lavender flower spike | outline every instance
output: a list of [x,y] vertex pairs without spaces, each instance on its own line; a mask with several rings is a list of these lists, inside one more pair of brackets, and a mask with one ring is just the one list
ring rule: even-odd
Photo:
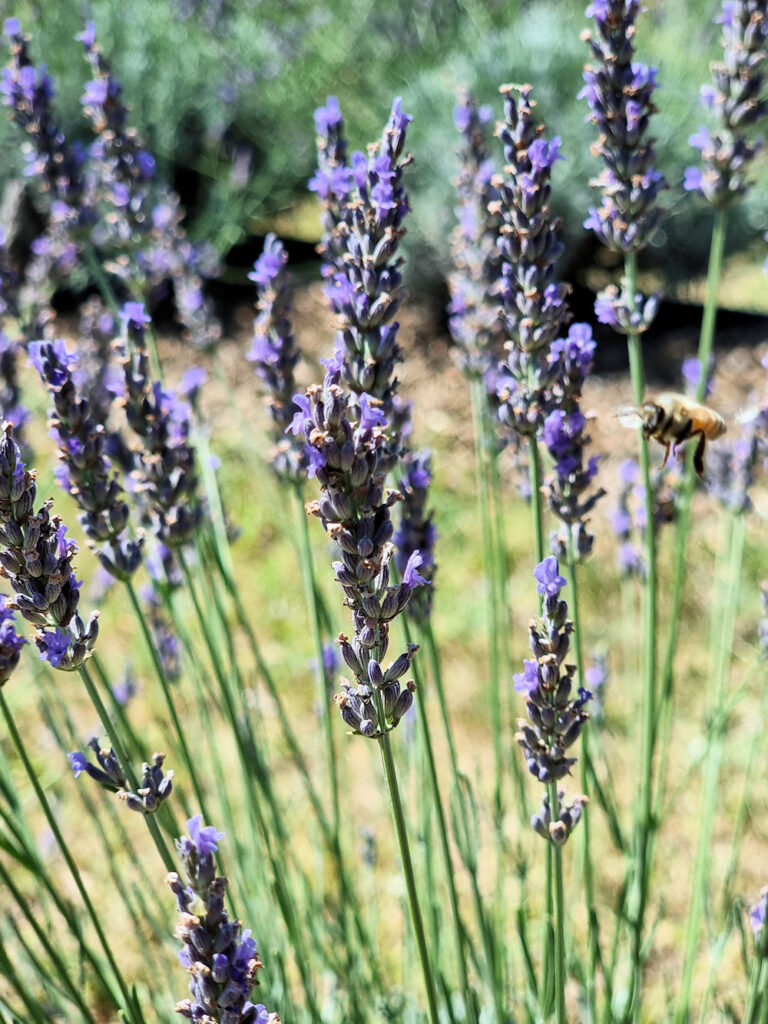
[[383,414],[389,422],[390,441],[396,450],[400,441],[390,420],[398,381],[393,377],[395,365],[403,358],[397,338],[399,325],[393,320],[402,297],[402,257],[398,255],[398,245],[405,232],[403,223],[410,209],[402,182],[403,170],[411,161],[410,156],[403,156],[407,128],[412,118],[403,112],[399,98],[394,101],[389,120],[380,141],[365,154],[357,152],[352,155],[351,168],[354,186],[340,209],[340,220],[333,232],[334,244],[341,255],[341,261],[331,280],[327,293],[333,309],[339,316],[340,326],[336,339],[336,359],[340,360],[343,382],[357,396],[367,394],[381,401]]
[[338,638],[343,658],[355,677],[356,687],[342,680],[343,692],[335,697],[343,719],[354,732],[374,739],[396,726],[411,705],[415,686],[410,680],[403,688],[398,680],[407,673],[418,646],[413,644],[385,669],[382,664],[389,642],[389,623],[404,610],[416,588],[425,582],[418,570],[418,551],[411,554],[400,585],[391,585],[388,563],[393,553],[390,508],[401,496],[396,492],[385,493],[385,479],[395,462],[387,438],[387,422],[378,402],[363,393],[355,403],[339,386],[341,368],[331,361],[323,386],[316,385],[294,399],[299,408],[290,429],[305,436],[310,472],[316,476],[322,491],[320,499],[307,505],[308,512],[319,517],[329,537],[338,543],[342,557],[333,566],[336,578],[344,590],[346,604],[353,612],[354,636],[351,642],[343,635]]
[[317,134],[318,167],[308,186],[310,191],[316,192],[321,205],[323,233],[317,249],[322,258],[321,271],[324,278],[331,278],[335,272],[343,271],[343,256],[345,248],[343,235],[337,230],[345,215],[344,210],[353,186],[352,172],[347,163],[347,143],[344,133],[343,117],[336,96],[329,96],[325,107],[318,108],[315,112],[315,123]]
[[[584,707],[592,695],[580,686],[577,698],[572,698],[574,666],[563,664],[568,653],[573,623],[567,620],[567,604],[559,598],[566,581],[560,574],[557,558],[549,556],[534,569],[538,592],[545,599],[542,619],[530,621],[529,630],[533,660],[526,660],[524,672],[514,677],[515,689],[525,694],[528,719],[518,719],[516,739],[523,750],[528,770],[540,781],[546,784],[557,783],[568,774],[577,758],[567,756],[567,750],[577,739],[589,716]],[[548,795],[544,799],[541,812],[532,819],[533,828],[543,837],[559,845],[565,843],[579,819],[587,797],[577,795],[566,806],[563,792],[559,792],[557,812],[553,817]]]
[[287,254],[283,245],[275,235],[270,233],[265,239],[263,251],[248,278],[255,282],[259,290],[253,345],[247,357],[255,366],[256,372],[266,385],[268,405],[273,424],[276,444],[271,454],[273,468],[281,478],[295,481],[305,468],[303,448],[295,443],[295,436],[286,437],[286,431],[292,420],[292,397],[296,389],[294,372],[299,356],[292,330],[290,300],[286,272]]
[[195,452],[189,441],[190,427],[189,408],[178,400],[173,392],[163,389],[159,382],[151,382],[145,339],[145,327],[151,320],[141,303],[128,302],[120,313],[124,334],[121,357],[125,378],[125,406],[128,423],[141,440],[138,475],[142,478],[143,490],[150,508],[150,523],[159,540],[170,547],[176,547],[189,541],[203,516],[198,493],[198,479]]
[[457,204],[455,211],[458,222],[451,235],[452,269],[448,279],[451,301],[448,307],[450,333],[459,349],[462,367],[467,374],[484,376],[494,370],[501,355],[502,332],[495,289],[501,270],[500,254],[496,244],[500,226],[500,214],[487,208],[498,199],[498,189],[493,185],[494,165],[488,149],[485,131],[492,115],[491,107],[479,107],[471,94],[462,93],[454,110],[454,121],[461,135],[461,148],[459,152],[459,175],[456,182]]
[[201,816],[197,815],[187,822],[188,835],[177,840],[176,844],[187,879],[186,886],[177,872],[169,873],[167,881],[175,896],[180,919],[175,935],[184,943],[178,959],[189,975],[190,996],[177,1004],[175,1011],[196,1024],[280,1024],[277,1014],[268,1012],[262,1004],[253,1004],[249,997],[257,982],[256,975],[263,965],[258,956],[256,944],[249,930],[242,931],[240,921],[230,921],[225,905],[225,895],[228,882],[225,877],[216,877],[214,855],[223,836],[212,826],[203,826]]
[[[431,464],[431,452],[427,449],[417,453],[408,452],[402,460],[403,474],[398,486],[403,497],[399,528],[394,538],[396,566],[403,580],[413,554],[418,552],[420,576],[427,582],[433,584],[436,568],[434,552],[437,535],[432,512],[427,510],[429,490],[432,481]],[[419,622],[426,622],[430,616],[434,586],[423,586],[415,591],[405,611],[410,617]]]
[[128,535],[129,509],[105,451],[106,435],[104,428],[91,417],[88,400],[79,396],[72,376],[78,357],[67,352],[64,340],[58,339],[52,342],[32,342],[28,348],[30,361],[47,386],[54,404],[49,415],[49,423],[58,445],[62,472],[58,474],[59,481],[81,508],[79,521],[91,542],[103,567],[116,579],[129,580],[141,564],[143,539],[133,540]]
[[684,189],[697,193],[715,206],[725,207],[747,191],[749,184],[748,174],[754,160],[763,148],[762,140],[749,140],[748,132],[768,115],[768,94],[765,89],[768,72],[768,3],[764,0],[724,0],[721,12],[716,20],[722,27],[723,61],[711,65],[713,85],[701,87],[701,104],[714,113],[717,121],[717,128],[712,134],[703,126],[688,141],[700,152],[703,168],[693,166],[685,169]]
[[21,616],[39,628],[34,638],[41,656],[54,667],[69,671],[79,668],[94,646],[98,633],[98,612],[93,613],[86,628],[78,613],[80,583],[71,564],[78,545],[66,536],[67,528],[56,515],[51,515],[52,501],[46,501],[35,515],[36,473],[27,471],[21,461],[11,425],[6,422],[0,448],[0,565],[16,596],[6,607],[19,611]]
[[504,174],[493,179],[501,197],[490,208],[502,218],[498,243],[503,261],[499,283],[499,293],[503,303],[502,320],[507,338],[508,357],[498,377],[499,417],[501,422],[520,438],[537,435],[543,422],[547,392],[556,375],[556,366],[548,358],[549,348],[569,316],[566,298],[570,287],[555,281],[555,263],[563,247],[559,237],[559,222],[552,217],[548,204],[551,191],[550,178],[553,166],[560,157],[558,137],[548,141],[543,138],[543,127],[534,125],[531,86],[503,86],[505,120],[496,129],[505,153]]
[[[651,97],[658,86],[656,69],[634,61],[635,22],[641,9],[639,0],[594,0],[585,14],[594,20],[594,31],[584,34],[594,60],[585,67],[583,76],[586,84],[578,96],[586,99],[590,109],[587,119],[598,128],[599,136],[591,151],[603,161],[603,170],[592,184],[603,192],[600,208],[591,208],[585,224],[607,247],[626,253],[637,252],[648,244],[661,217],[657,202],[658,194],[668,186],[663,176],[655,167],[654,139],[649,136],[650,118],[656,110]],[[611,289],[597,297],[602,309],[597,316],[623,333],[647,330],[655,315],[658,302],[629,294],[624,281],[621,292]]]

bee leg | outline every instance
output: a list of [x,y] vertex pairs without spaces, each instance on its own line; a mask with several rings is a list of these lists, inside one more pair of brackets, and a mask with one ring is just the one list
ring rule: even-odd
[[700,479],[704,480],[704,464],[703,459],[706,443],[706,437],[704,433],[701,433],[699,441],[694,452],[693,465],[696,473]]
[[665,454],[664,459],[662,463],[662,468],[665,467],[669,458],[671,448],[671,444],[665,444]]

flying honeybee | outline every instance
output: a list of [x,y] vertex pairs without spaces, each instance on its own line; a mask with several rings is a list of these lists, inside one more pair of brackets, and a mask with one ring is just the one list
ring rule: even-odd
[[628,406],[620,408],[618,416],[620,423],[624,426],[635,428],[640,427],[645,438],[654,438],[666,448],[663,466],[667,461],[671,450],[676,453],[681,444],[695,437],[699,438],[694,454],[693,465],[698,476],[703,479],[706,440],[715,440],[726,432],[726,423],[718,413],[708,407],[693,401],[684,395],[672,392],[666,392],[646,399],[641,406]]

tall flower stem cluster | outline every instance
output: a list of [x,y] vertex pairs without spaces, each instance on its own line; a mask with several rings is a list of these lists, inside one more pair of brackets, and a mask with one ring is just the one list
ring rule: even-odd
[[[656,198],[667,183],[654,166],[655,155],[653,141],[649,134],[650,119],[655,110],[652,99],[656,84],[656,70],[633,60],[639,0],[596,0],[586,12],[593,20],[593,30],[585,36],[593,59],[585,68],[582,95],[589,104],[592,122],[600,132],[592,151],[604,162],[602,171],[594,183],[603,193],[600,208],[591,209],[586,224],[606,246],[624,253],[624,278],[621,291],[613,287],[598,297],[598,317],[627,336],[630,371],[636,404],[642,403],[645,385],[640,334],[649,327],[656,309],[656,299],[644,300],[637,292],[637,252],[649,243],[661,215]],[[657,592],[656,541],[648,443],[641,437],[639,454],[646,509],[646,577],[644,711],[634,871],[628,909],[633,938],[633,987],[629,1001],[638,1013],[642,966],[641,950],[651,864],[653,767],[657,717]]]
[[[698,347],[699,372],[695,398],[700,402],[707,398],[717,316],[717,292],[722,270],[729,209],[749,190],[748,170],[762,143],[749,140],[748,133],[765,118],[768,110],[765,88],[768,65],[768,6],[764,0],[753,2],[724,3],[717,20],[722,26],[723,60],[711,66],[713,85],[701,87],[701,101],[704,106],[715,113],[719,129],[712,135],[703,127],[689,141],[701,151],[704,168],[691,167],[686,170],[685,186],[715,207],[710,247],[705,298]],[[678,519],[676,525],[672,601],[669,617],[669,632],[662,665],[660,714],[662,720],[671,718],[674,693],[674,664],[686,571],[687,542],[691,523],[691,503],[696,481],[689,459],[678,497]]]
[[554,854],[555,1007],[558,1024],[565,1022],[565,978],[564,900],[561,849],[581,817],[586,798],[579,794],[567,803],[559,784],[577,760],[567,752],[577,740],[588,717],[585,706],[591,695],[580,685],[577,697],[572,697],[574,666],[565,664],[574,624],[567,620],[568,605],[559,598],[566,581],[559,573],[559,563],[553,555],[538,564],[534,572],[538,592],[544,602],[541,619],[532,620],[529,626],[530,648],[534,658],[525,661],[524,671],[515,676],[515,690],[525,695],[528,719],[519,719],[516,740],[522,749],[528,771],[547,787],[541,809],[531,820],[532,827],[552,846]]
[[306,438],[310,472],[321,486],[321,498],[308,506],[309,513],[320,517],[327,535],[338,543],[342,557],[333,564],[335,578],[342,588],[353,618],[354,634],[351,640],[342,634],[339,639],[342,655],[355,680],[354,684],[345,680],[336,699],[343,720],[353,732],[378,742],[391,803],[417,947],[426,989],[430,1020],[438,1024],[437,1001],[389,736],[413,702],[413,682],[403,687],[399,681],[408,671],[417,648],[413,644],[385,668],[383,664],[389,644],[390,623],[404,610],[415,589],[424,582],[418,571],[421,560],[418,552],[411,556],[399,584],[390,584],[391,539],[393,532],[390,508],[400,495],[385,491],[385,480],[397,457],[391,451],[386,418],[377,400],[364,393],[352,399],[341,386],[342,369],[337,359],[329,363],[324,383],[294,397],[299,410],[290,429]]

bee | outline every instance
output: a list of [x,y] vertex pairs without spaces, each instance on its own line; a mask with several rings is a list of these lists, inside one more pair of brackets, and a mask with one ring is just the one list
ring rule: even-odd
[[676,452],[684,442],[695,437],[699,438],[694,454],[693,464],[698,477],[704,478],[704,454],[707,440],[715,440],[726,432],[726,423],[718,413],[708,407],[693,401],[684,395],[672,392],[666,392],[646,399],[641,406],[626,406],[619,410],[618,418],[621,424],[628,427],[641,427],[645,439],[653,438],[666,448],[665,455],[662,465],[666,465],[670,451]]

